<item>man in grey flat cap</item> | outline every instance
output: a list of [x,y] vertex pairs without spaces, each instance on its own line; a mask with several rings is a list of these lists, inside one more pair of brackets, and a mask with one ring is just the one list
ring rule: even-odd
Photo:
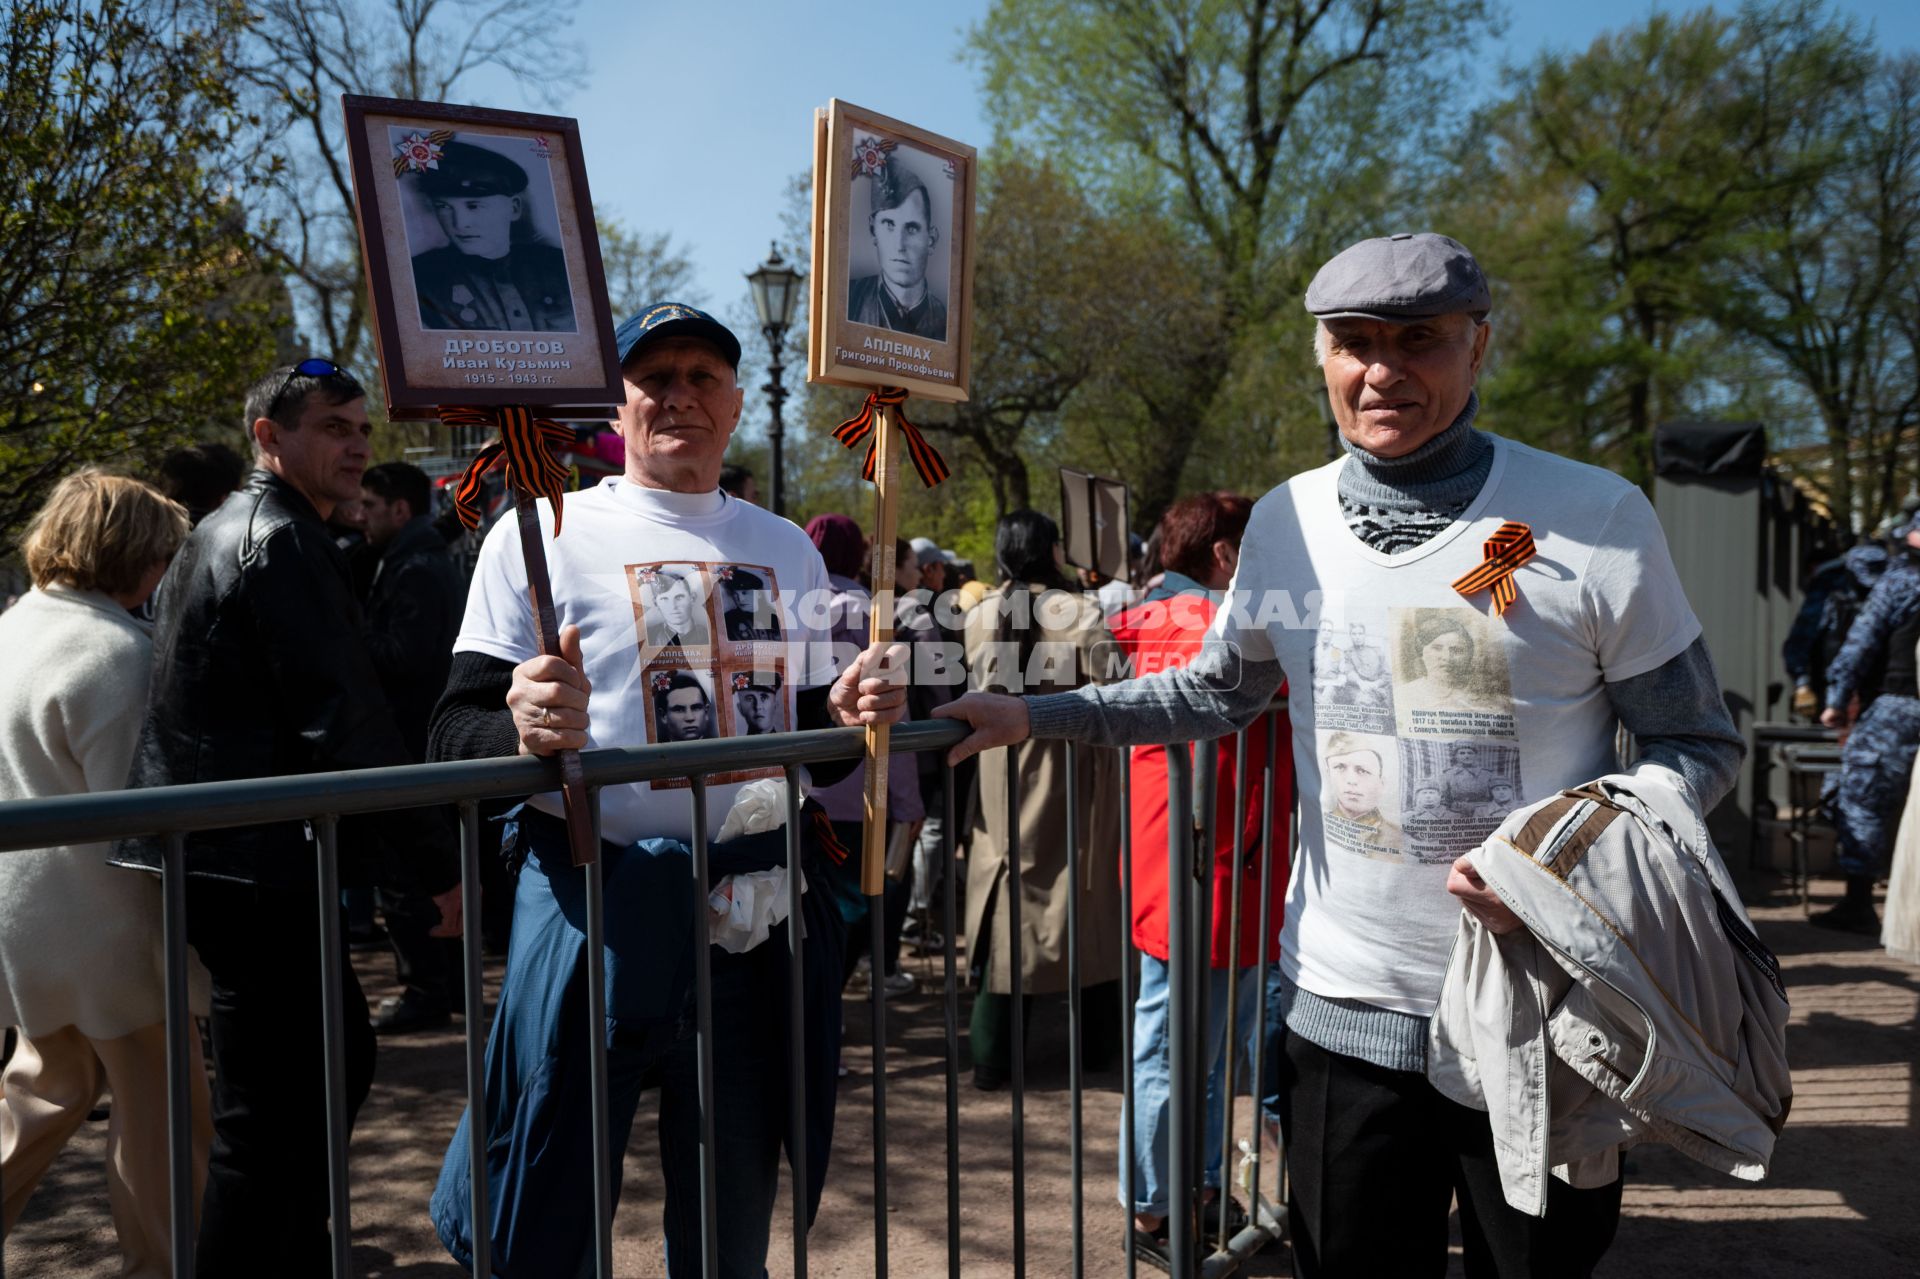
[[[973,727],[955,758],[1036,736],[1120,745],[1216,738],[1251,722],[1288,678],[1302,826],[1282,931],[1283,1039],[1274,1080],[1291,1172],[1289,1211],[1296,1275],[1436,1274],[1446,1266],[1449,1206],[1458,1194],[1468,1275],[1589,1275],[1616,1230],[1621,1190],[1616,1169],[1551,1186],[1544,1217],[1528,1216],[1505,1202],[1487,1113],[1456,1103],[1427,1080],[1428,1031],[1463,906],[1497,934],[1522,926],[1464,857],[1500,824],[1492,807],[1445,822],[1404,824],[1422,782],[1465,743],[1517,808],[1619,770],[1614,735],[1623,726],[1639,740],[1636,776],[1674,789],[1704,813],[1733,785],[1743,750],[1651,506],[1635,486],[1612,474],[1475,429],[1476,383],[1489,343],[1490,289],[1471,252],[1448,237],[1426,233],[1362,240],[1323,265],[1306,294],[1319,359],[1346,456],[1273,489],[1257,505],[1246,530],[1231,595],[1195,665],[1140,679],[1028,699],[971,693],[937,713]],[[1317,633],[1384,635],[1392,656],[1392,707],[1335,704],[1316,697]],[[1379,812],[1404,832],[1394,848],[1354,838],[1353,824],[1326,821],[1333,746],[1397,761]],[[1474,663],[1477,708],[1468,714],[1400,695],[1425,675],[1418,641],[1443,613],[1488,639]]]

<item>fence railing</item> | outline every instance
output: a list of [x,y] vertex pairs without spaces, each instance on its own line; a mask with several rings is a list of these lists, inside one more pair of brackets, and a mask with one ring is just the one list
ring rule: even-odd
[[[492,1275],[486,1168],[478,803],[558,790],[558,769],[549,761],[521,757],[233,781],[0,803],[0,853],[142,836],[163,841],[162,888],[173,1273],[193,1274],[189,1077],[192,1024],[188,1006],[185,837],[199,831],[288,820],[311,821],[317,845],[332,1275],[352,1275],[337,834],[339,818],[397,809],[454,804],[459,812],[466,1070],[474,1275]],[[1168,1221],[1174,1276],[1220,1279],[1280,1233],[1279,1217],[1263,1194],[1259,1128],[1251,1147],[1250,1223],[1229,1239],[1224,1211],[1211,1249],[1196,1248],[1208,1058],[1206,1045],[1214,855],[1215,751],[1169,748],[1170,1076],[1170,1185],[1181,1189]],[[601,787],[675,778],[690,782],[694,817],[692,850],[702,1276],[717,1275],[713,1054],[705,778],[716,773],[778,768],[787,781],[786,844],[790,1025],[804,1026],[798,769],[806,764],[856,757],[864,750],[861,730],[837,729],[586,752],[581,763],[595,814]],[[587,1024],[578,1030],[589,1044],[596,1275],[612,1279],[613,1161],[609,1145],[603,868],[598,860],[585,868]],[[942,757],[947,1270],[960,1276],[959,987],[954,772]],[[1070,1118],[1072,1275],[1080,1279],[1085,1267],[1080,971],[1082,879],[1107,868],[1087,866],[1072,780],[1067,795]],[[1026,1275],[1025,1081],[1018,775],[1007,777],[1011,1000],[1012,1259],[1015,1276]],[[1250,1091],[1257,1099],[1263,1074],[1275,766],[1281,719],[1270,712],[1236,736],[1235,814],[1247,806],[1247,732],[1266,734],[1260,859],[1259,992]],[[1124,1272],[1133,1279],[1134,1132],[1131,794],[1124,766],[1120,786],[1124,1181],[1128,1200]],[[874,1274],[887,1274],[886,998],[880,900],[868,910],[872,939]],[[789,1035],[793,1274],[807,1274],[806,1036]],[[953,721],[898,724],[890,737],[893,752],[945,751],[967,732]],[[1230,1001],[1238,988],[1242,874],[1231,899]],[[1226,1089],[1221,1197],[1231,1192],[1234,1087]],[[982,756],[981,768],[1009,768],[1005,751]],[[1229,1005],[1229,1064],[1241,1031]],[[1235,866],[1246,855],[1236,821]],[[1069,744],[1066,773],[1075,777],[1075,748]]]

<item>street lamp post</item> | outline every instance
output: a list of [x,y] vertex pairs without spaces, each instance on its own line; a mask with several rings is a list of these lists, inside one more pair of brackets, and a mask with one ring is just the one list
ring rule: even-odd
[[756,308],[771,354],[770,377],[764,388],[769,396],[771,415],[769,434],[771,457],[770,508],[776,515],[784,515],[783,428],[782,406],[787,393],[782,384],[784,335],[790,325],[803,276],[802,272],[784,263],[775,244],[768,260],[747,276]]

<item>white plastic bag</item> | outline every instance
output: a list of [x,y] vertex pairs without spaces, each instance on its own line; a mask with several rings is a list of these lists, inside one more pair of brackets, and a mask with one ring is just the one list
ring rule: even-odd
[[[727,876],[712,888],[709,896],[711,941],[731,953],[742,953],[766,941],[771,929],[788,917],[786,868],[778,867],[757,872]],[[762,779],[743,785],[713,842],[722,843],[742,835],[758,834],[780,828],[786,819],[786,785],[783,779]],[[807,889],[802,877],[802,892]]]

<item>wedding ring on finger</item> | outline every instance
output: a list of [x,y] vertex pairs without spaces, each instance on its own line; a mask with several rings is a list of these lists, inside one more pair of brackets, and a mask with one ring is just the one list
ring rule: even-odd
[[551,727],[551,707],[543,707],[540,726],[546,728]]

